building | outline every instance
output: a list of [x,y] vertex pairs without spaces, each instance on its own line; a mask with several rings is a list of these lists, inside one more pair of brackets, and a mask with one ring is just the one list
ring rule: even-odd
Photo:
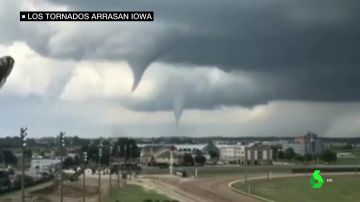
[[171,160],[173,165],[179,165],[183,164],[183,154],[182,154],[176,150],[175,150],[172,148],[168,147],[164,147],[163,149],[154,154],[153,163],[158,165],[161,164],[171,165]]
[[174,145],[174,146],[179,153],[183,154],[187,153],[190,154],[194,157],[199,153],[200,153],[205,157],[207,161],[211,159],[211,154],[214,153],[219,154],[219,148],[212,143],[207,143],[209,144],[182,144]]
[[219,146],[220,154],[220,160],[225,163],[240,164],[244,164],[245,160],[245,146],[243,145],[238,144],[236,145],[225,145]]
[[271,165],[272,163],[273,157],[273,153],[271,147],[267,145],[263,145],[260,143],[255,143],[251,144],[250,144],[245,147],[245,163],[248,165]]
[[305,144],[294,143],[291,143],[287,144],[287,147],[283,147],[287,149],[288,148],[292,148],[296,154],[298,154],[304,156],[306,154],[305,149]]
[[[323,152],[324,148],[322,139],[317,136],[317,134],[309,132],[307,134],[303,136],[299,136],[294,138],[294,142],[288,144],[288,148],[291,148],[295,151],[295,153],[303,156],[308,155],[313,155],[320,154]],[[287,148],[283,148],[286,149],[288,149]]]
[[153,165],[166,164],[170,165],[171,158],[170,157],[170,152],[172,149],[173,153],[173,162],[175,165],[179,165],[182,163],[183,157],[183,153],[178,151],[175,146],[169,145],[146,145],[148,146],[143,146],[140,153],[140,163],[144,165]]
[[177,149],[177,151],[184,154],[187,153],[192,154],[196,154],[196,152],[201,151],[206,147],[206,144],[178,144],[173,146]]
[[144,145],[141,147],[140,158],[140,163],[144,165],[150,165],[154,163],[154,158],[155,154],[165,147],[167,147],[163,145],[152,144],[150,145]]
[[94,172],[95,174],[95,169],[94,171],[92,170],[94,169],[86,168],[84,172],[85,172],[85,175],[93,175]]
[[173,160],[175,165],[179,165],[183,163],[183,158],[184,154],[191,154],[195,158],[196,155],[199,154],[203,155],[208,162],[211,158],[212,153],[219,154],[219,149],[212,143],[207,144],[185,144],[167,145],[155,144],[145,145],[141,145],[140,159],[140,163],[144,165],[168,164],[170,163],[170,150],[173,150]]
[[225,163],[247,165],[267,165],[272,164],[273,156],[272,150],[270,146],[268,145],[264,145],[260,143],[250,143],[252,144],[244,145],[239,144],[235,145],[223,145],[219,146],[220,150],[220,160],[224,162]]
[[61,160],[59,159],[51,159],[39,158],[35,158],[31,160],[31,168],[29,169],[35,170],[37,174],[45,172],[46,173],[51,173],[59,164],[60,166]]

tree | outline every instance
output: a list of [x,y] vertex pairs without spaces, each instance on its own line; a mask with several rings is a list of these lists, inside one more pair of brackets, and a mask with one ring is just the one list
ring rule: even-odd
[[9,177],[9,173],[7,172],[0,171],[0,191],[1,189],[1,188],[5,188],[10,186],[11,184]]
[[206,163],[206,159],[203,155],[199,155],[199,154],[195,156],[195,163],[197,164],[204,165]]
[[305,160],[304,156],[296,154],[298,155],[295,156],[295,160],[298,161],[303,162]]
[[278,151],[278,158],[281,159],[285,159],[285,155],[284,151]]
[[0,159],[0,163],[2,163],[4,159],[5,164],[7,164],[16,165],[18,160],[16,156],[14,155],[12,151],[6,150],[5,150],[1,152]]
[[[131,158],[136,158],[140,157],[140,149],[138,148],[136,140],[131,138],[118,138],[117,143],[116,141],[114,149],[119,146],[120,147],[120,151],[114,150],[116,151],[115,154],[120,157],[125,157],[130,158],[130,145],[131,147]],[[126,149],[126,154],[125,152]]]
[[337,159],[337,154],[334,152],[330,150],[327,150],[323,152],[320,156],[320,158],[324,161],[328,163],[333,162],[335,162]]
[[295,151],[291,148],[287,148],[285,151],[284,158],[289,160],[294,159],[296,155]]
[[306,161],[312,161],[313,159],[313,155],[309,154],[305,154],[305,158],[304,156],[305,160]]
[[81,162],[81,161],[80,157],[76,155],[73,160],[74,162],[73,161],[74,165],[75,166],[80,166]]
[[187,153],[185,153],[183,157],[184,163],[186,165],[194,165],[194,160],[191,154]]
[[64,169],[68,169],[74,166],[74,160],[70,157],[68,157],[64,159],[63,166]]
[[[131,138],[119,138],[115,143],[113,146],[112,155],[112,156],[117,157],[125,158],[125,156],[128,160],[131,156],[132,159],[137,158],[140,156],[140,150],[137,145],[136,140]],[[92,144],[84,145],[82,147],[82,152],[87,152],[89,161],[98,162],[98,151],[99,147],[100,139],[99,139],[92,141]],[[110,141],[105,139],[106,140],[102,140],[103,146],[102,151],[101,164],[105,165],[109,165]],[[131,155],[130,152],[130,145],[131,147]],[[120,151],[117,149],[120,148]]]
[[25,158],[30,159],[32,158],[32,150],[30,149],[25,149],[24,153],[25,157]]
[[347,144],[341,147],[341,149],[345,150],[349,150],[353,149],[353,148],[352,144],[348,143]]

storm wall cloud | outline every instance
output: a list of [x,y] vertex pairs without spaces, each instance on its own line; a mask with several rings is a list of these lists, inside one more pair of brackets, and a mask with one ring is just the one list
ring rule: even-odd
[[[134,80],[132,90],[135,90],[148,66],[154,62],[164,63],[170,65],[184,64],[190,68],[194,66],[215,67],[227,72],[244,71],[261,75],[267,79],[268,85],[276,89],[272,94],[268,94],[266,100],[354,101],[359,100],[360,71],[358,67],[360,63],[360,27],[360,15],[357,11],[360,5],[357,1],[349,0],[344,2],[336,1],[284,1],[272,0],[268,1],[258,0],[253,1],[237,0],[219,3],[215,1],[196,1],[141,1],[135,4],[131,1],[92,1],[92,3],[80,1],[48,1],[63,6],[70,10],[106,10],[110,9],[132,10],[137,9],[154,10],[156,18],[154,23],[100,23],[80,23],[75,25],[69,24],[44,34],[48,37],[35,37],[30,44],[32,48],[47,56],[78,60],[126,60],[132,68]],[[22,24],[18,25],[29,32],[39,33],[42,28],[51,27],[51,23],[35,29]],[[254,105],[263,101],[254,100]],[[224,104],[219,100],[218,106]],[[243,101],[239,100],[239,106]]]

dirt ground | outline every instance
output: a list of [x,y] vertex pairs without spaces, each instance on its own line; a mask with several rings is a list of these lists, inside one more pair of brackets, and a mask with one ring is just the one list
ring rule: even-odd
[[233,177],[214,177],[197,179],[189,178],[181,178],[174,176],[167,176],[164,175],[160,176],[144,177],[141,181],[146,185],[144,186],[151,189],[153,188],[159,192],[167,194],[170,198],[176,199],[182,202],[253,202],[257,200],[235,192],[228,188],[228,184],[233,181],[237,179]]
[[[71,183],[69,182],[64,184],[64,201],[69,202],[82,202],[82,196],[83,187],[82,180],[78,180],[80,181],[77,183]],[[98,181],[97,177],[91,177],[86,179],[86,201],[91,202],[97,202],[98,200]],[[60,197],[60,192],[59,188],[56,188],[52,191],[46,192],[46,190],[44,191],[33,192],[33,198],[45,197],[49,199],[51,200],[48,202],[58,202]],[[101,193],[102,197],[109,193],[109,181],[108,176],[103,176],[101,182]],[[113,178],[112,181],[112,189],[116,189],[117,185],[117,180]]]

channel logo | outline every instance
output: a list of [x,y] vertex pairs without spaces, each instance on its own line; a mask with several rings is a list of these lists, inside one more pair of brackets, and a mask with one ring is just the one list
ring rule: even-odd
[[324,183],[324,181],[321,175],[320,174],[320,170],[315,170],[312,175],[312,176],[309,181],[310,182],[310,186],[315,189],[318,189],[322,187]]

